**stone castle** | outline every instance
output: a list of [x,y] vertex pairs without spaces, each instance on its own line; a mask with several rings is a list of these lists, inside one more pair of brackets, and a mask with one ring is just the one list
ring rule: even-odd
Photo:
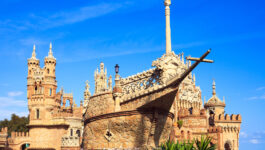
[[84,104],[81,100],[79,108],[75,103],[72,93],[64,93],[63,89],[57,90],[57,84],[55,72],[56,68],[56,59],[53,55],[51,43],[48,55],[44,60],[44,67],[40,68],[40,62],[36,57],[35,44],[33,48],[32,57],[28,59],[27,94],[29,114],[29,133],[16,132],[12,132],[10,137],[7,133],[8,128],[2,128],[0,132],[0,150],[54,150],[109,149],[117,148],[124,149],[153,149],[157,147],[168,140],[179,141],[190,140],[204,136],[208,136],[212,137],[211,144],[216,144],[218,150],[239,150],[239,136],[241,121],[241,115],[231,115],[225,114],[225,99],[221,100],[217,97],[215,80],[212,86],[212,97],[207,101],[202,102],[200,86],[196,86],[196,79],[192,71],[200,62],[206,62],[210,63],[214,61],[205,59],[210,52],[209,50],[199,58],[186,57],[185,59],[183,54],[175,54],[171,49],[170,12],[171,0],[165,0],[166,32],[166,53],[160,58],[152,62],[152,69],[124,78],[119,75],[119,66],[115,65],[115,70],[114,87],[112,87],[112,76],[107,77],[107,71],[104,67],[104,63],[100,63],[100,69],[95,71],[95,93],[91,95],[88,80],[86,83],[84,94]]

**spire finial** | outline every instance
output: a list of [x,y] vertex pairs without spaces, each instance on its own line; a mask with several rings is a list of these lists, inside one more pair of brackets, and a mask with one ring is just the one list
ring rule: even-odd
[[86,91],[89,91],[90,86],[89,85],[89,81],[87,79],[86,84]]
[[36,59],[36,47],[34,43],[33,48],[32,57],[30,58],[35,59]]
[[216,95],[216,84],[214,78],[213,81],[213,85],[212,86],[213,90],[212,94],[215,95]]
[[166,24],[166,54],[172,53],[171,52],[171,36],[170,21],[170,7],[169,7],[171,4],[171,0],[165,0],[164,2],[165,8]]
[[52,43],[50,41],[50,46],[49,50],[48,57],[53,58],[55,58],[53,56],[52,47]]
[[223,103],[225,103],[225,96],[223,96]]
[[195,83],[196,82],[195,73],[193,75],[193,82]]

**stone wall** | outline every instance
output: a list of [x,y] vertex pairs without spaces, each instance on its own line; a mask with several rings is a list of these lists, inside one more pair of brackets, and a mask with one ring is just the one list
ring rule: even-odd
[[107,92],[105,93],[104,93],[92,96],[89,101],[87,107],[87,111],[85,117],[86,118],[87,118],[95,116],[104,114],[113,112],[114,110],[114,102],[112,94],[113,93]]
[[48,126],[46,127],[36,127],[30,128],[30,137],[31,139],[30,148],[53,148],[57,150],[59,150],[61,147],[61,139],[66,132],[67,131],[67,127],[59,126],[54,126],[50,127]]
[[115,148],[142,148],[153,147],[157,146],[162,142],[167,141],[169,137],[169,133],[171,129],[172,125],[173,114],[156,111],[138,111],[134,111],[120,112],[106,115],[98,116],[98,118],[91,118],[85,122],[84,135],[84,149],[92,149]]

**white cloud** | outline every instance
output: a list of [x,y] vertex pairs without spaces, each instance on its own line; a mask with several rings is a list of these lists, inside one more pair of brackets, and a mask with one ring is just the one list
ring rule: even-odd
[[259,144],[259,141],[256,139],[251,139],[249,142],[253,144]]
[[23,107],[27,107],[27,102],[24,100],[17,100],[12,97],[0,97],[0,108],[3,107],[12,107],[16,106]]
[[86,6],[70,10],[68,10],[57,12],[41,14],[34,14],[32,13],[27,16],[21,17],[26,19],[23,20],[0,20],[0,26],[7,28],[10,28],[18,30],[37,29],[46,29],[65,25],[70,24],[72,24],[80,22],[105,15],[115,11],[129,4],[131,4],[127,2],[124,2],[120,3],[101,3],[99,4]]
[[249,100],[265,100],[265,95],[261,95],[263,96],[254,96],[247,99]]
[[245,138],[249,137],[248,136],[246,132],[240,132],[240,137]]
[[256,91],[260,91],[265,89],[265,86],[261,87],[260,87],[256,89]]
[[19,96],[20,96],[24,93],[21,91],[16,91],[12,92],[8,92],[8,96],[12,97]]

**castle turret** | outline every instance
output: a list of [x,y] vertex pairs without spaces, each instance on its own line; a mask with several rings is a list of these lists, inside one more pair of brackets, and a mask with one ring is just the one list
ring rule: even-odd
[[31,58],[28,59],[28,77],[27,75],[28,88],[27,97],[30,98],[34,93],[35,95],[35,89],[36,91],[34,84],[35,84],[34,81],[36,78],[34,78],[34,72],[35,72],[40,68],[39,64],[40,65],[39,61],[36,57],[36,47],[34,43],[33,50]]
[[[91,94],[89,89],[90,89],[89,83],[87,80],[86,83],[84,94],[84,108],[86,108],[87,106],[87,104],[90,98]],[[84,109],[84,110],[85,110],[86,109]]]
[[55,72],[56,66],[56,60],[54,56],[53,55],[52,49],[52,45],[50,42],[50,46],[49,50],[48,55],[49,56],[45,57],[44,65],[45,64],[44,68],[45,74],[44,72],[45,84],[45,96],[51,98],[55,97],[56,94],[57,84]]
[[208,114],[213,114],[215,115],[224,114],[225,102],[223,102],[217,97],[216,92],[216,85],[215,81],[213,81],[212,88],[212,96],[208,101],[208,102],[204,104],[204,106],[208,112]]

